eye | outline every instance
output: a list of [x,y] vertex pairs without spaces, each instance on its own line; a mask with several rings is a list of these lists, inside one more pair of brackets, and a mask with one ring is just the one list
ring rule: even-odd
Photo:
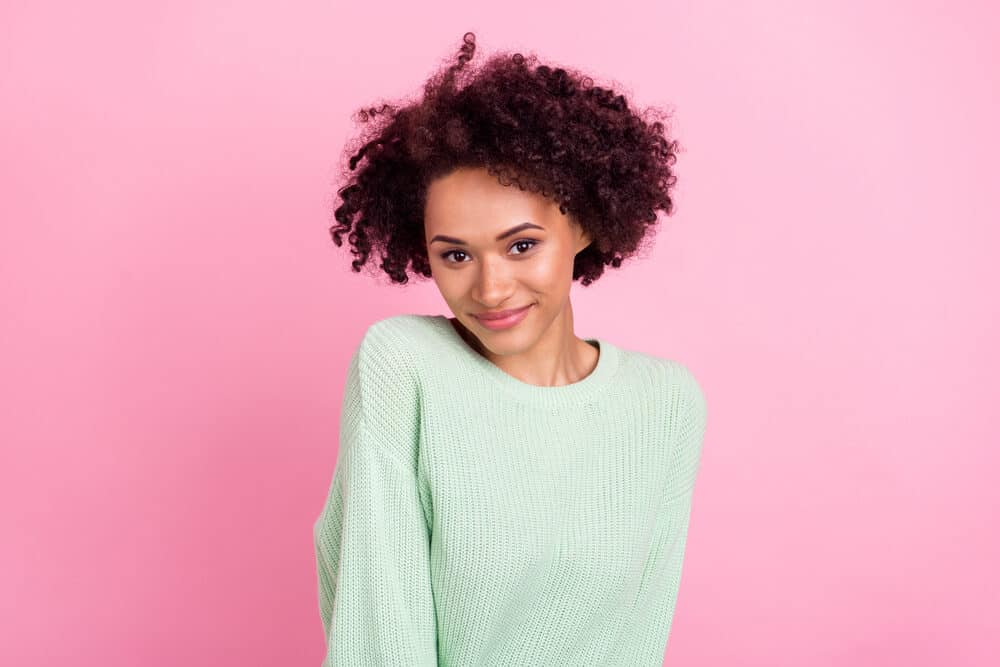
[[[458,250],[452,250],[441,254],[441,258],[447,261],[451,261],[447,259],[454,254],[465,255],[464,251]],[[450,262],[453,263],[463,263],[460,261]]]
[[511,248],[520,246],[522,244],[531,244],[523,251],[516,254],[523,254],[529,250],[538,243],[533,239],[522,239],[515,242]]
[[[523,244],[530,244],[528,246],[519,252],[515,253],[517,255],[522,255],[539,243],[536,239],[521,239],[512,243],[511,248],[523,247]],[[468,254],[461,250],[450,250],[440,255],[442,259],[443,259],[450,263],[465,263],[461,260],[453,261],[449,259],[452,255],[459,255],[464,256]]]

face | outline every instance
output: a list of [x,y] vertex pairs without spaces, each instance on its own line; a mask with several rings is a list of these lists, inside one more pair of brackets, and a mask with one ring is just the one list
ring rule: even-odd
[[[483,345],[496,354],[508,354],[530,348],[546,335],[566,335],[561,326],[572,315],[568,306],[575,255],[591,243],[591,239],[569,216],[561,213],[558,204],[540,194],[524,191],[515,185],[503,186],[483,168],[461,168],[433,181],[428,188],[424,218],[425,236],[432,275],[441,294],[456,317]],[[475,316],[483,312],[528,308],[516,324],[505,328],[490,328]]]

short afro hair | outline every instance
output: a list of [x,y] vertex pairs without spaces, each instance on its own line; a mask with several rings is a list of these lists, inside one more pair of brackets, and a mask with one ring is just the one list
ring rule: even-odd
[[335,208],[330,234],[338,248],[346,232],[353,250],[352,270],[359,273],[375,247],[381,251],[381,269],[396,283],[408,283],[408,268],[417,276],[432,277],[422,222],[427,188],[433,180],[461,167],[484,168],[504,186],[514,185],[553,199],[594,241],[575,256],[573,278],[588,286],[602,275],[606,264],[618,268],[624,258],[638,253],[657,219],[656,210],[673,213],[670,191],[677,179],[671,168],[676,161],[678,142],[664,136],[663,112],[653,107],[638,115],[620,93],[595,85],[592,78],[572,69],[537,64],[537,56],[503,52],[491,57],[475,72],[467,66],[476,50],[474,32],[465,33],[456,62],[433,75],[425,84],[423,100],[400,108],[389,104],[360,110],[356,117],[365,131],[345,148],[349,169],[341,172],[348,182],[336,191],[342,201]]

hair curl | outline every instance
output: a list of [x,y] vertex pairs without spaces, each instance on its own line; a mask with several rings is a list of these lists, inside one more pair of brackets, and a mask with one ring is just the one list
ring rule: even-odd
[[[618,268],[624,259],[639,252],[661,209],[670,216],[674,208],[670,193],[677,179],[671,168],[676,161],[678,142],[664,137],[664,124],[658,119],[647,121],[647,116],[665,117],[654,107],[638,115],[619,94],[575,70],[537,63],[537,56],[502,52],[491,57],[475,72],[466,67],[476,50],[474,32],[465,33],[456,62],[433,75],[425,84],[422,101],[400,107],[389,104],[360,110],[355,118],[367,128],[345,148],[349,169],[342,172],[348,183],[336,191],[343,201],[335,209],[330,234],[338,248],[346,232],[354,255],[352,270],[359,273],[374,248],[382,254],[381,269],[396,283],[408,283],[407,268],[423,277],[432,277],[422,224],[427,185],[459,167],[483,167],[504,186],[513,185],[550,197],[595,240],[576,255],[572,277],[586,287],[603,274],[606,264]],[[363,157],[367,162],[355,171]]]

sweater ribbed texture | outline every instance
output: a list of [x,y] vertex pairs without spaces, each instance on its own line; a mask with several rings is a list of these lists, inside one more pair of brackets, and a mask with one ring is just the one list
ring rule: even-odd
[[682,363],[615,346],[602,338],[585,339],[600,350],[596,369],[576,383],[552,387],[532,386],[513,377],[472,349],[444,315],[403,314],[372,323],[350,360],[341,411],[337,460],[327,498],[313,529],[318,579],[319,610],[326,641],[325,667],[374,666],[515,667],[601,666],[656,667],[662,664],[678,593],[691,506],[707,417],[704,395],[692,374]]

